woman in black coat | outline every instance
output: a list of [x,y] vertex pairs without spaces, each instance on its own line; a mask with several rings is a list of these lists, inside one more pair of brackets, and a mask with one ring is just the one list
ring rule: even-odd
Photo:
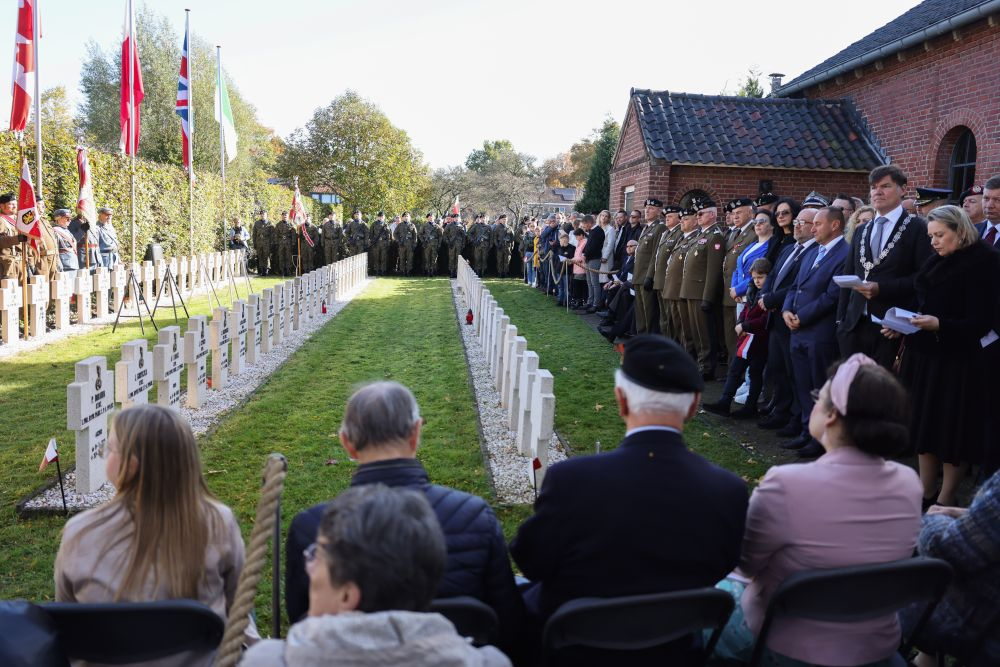
[[[902,354],[901,375],[911,394],[911,437],[917,451],[925,504],[954,505],[955,492],[969,465],[983,461],[986,446],[996,446],[985,441],[984,414],[991,409],[988,403],[988,378],[997,370],[986,367],[981,339],[991,332],[996,315],[996,294],[1000,293],[1000,254],[980,241],[978,234],[963,210],[955,206],[941,206],[928,215],[928,233],[934,250],[915,277],[919,314],[910,321],[921,330],[906,337]],[[936,478],[943,463],[943,485],[938,493]],[[900,334],[883,329],[885,336],[896,338]]]

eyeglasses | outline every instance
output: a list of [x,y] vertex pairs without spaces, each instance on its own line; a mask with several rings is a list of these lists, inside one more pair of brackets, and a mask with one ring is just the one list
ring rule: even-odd
[[770,221],[766,218],[754,220],[755,225],[768,223],[769,225]]
[[792,215],[790,210],[780,210],[775,213],[776,216],[781,217],[788,216]]
[[813,221],[796,219],[793,223],[793,226],[809,225],[813,224]]

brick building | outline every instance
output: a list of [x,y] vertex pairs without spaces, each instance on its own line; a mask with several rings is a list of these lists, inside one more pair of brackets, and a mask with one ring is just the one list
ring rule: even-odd
[[1000,173],[1000,74],[994,60],[1000,53],[1000,0],[927,0],[783,86],[777,87],[769,98],[757,99],[632,90],[611,172],[611,208],[631,208],[651,195],[677,204],[703,192],[721,202],[767,190],[801,199],[812,189],[831,195],[839,191],[865,197],[867,190],[866,172],[880,163],[897,163],[910,175],[910,186],[951,187],[956,195],[970,185]]

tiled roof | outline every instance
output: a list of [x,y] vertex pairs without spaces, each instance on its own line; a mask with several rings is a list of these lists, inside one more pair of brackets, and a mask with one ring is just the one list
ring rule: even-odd
[[632,89],[632,97],[645,143],[651,157],[682,164],[798,169],[867,171],[886,161],[860,116],[849,101],[713,96]]
[[796,83],[833,69],[839,65],[858,58],[918,33],[936,24],[942,23],[957,15],[981,5],[987,4],[988,0],[925,0],[900,16],[785,84],[783,88],[793,87]]

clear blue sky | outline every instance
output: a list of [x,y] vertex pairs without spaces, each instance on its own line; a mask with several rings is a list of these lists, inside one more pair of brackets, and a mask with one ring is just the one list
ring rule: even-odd
[[[185,7],[192,9],[192,30],[207,40],[222,45],[225,66],[244,95],[258,108],[261,121],[284,136],[305,123],[313,111],[350,87],[380,106],[394,124],[406,130],[433,168],[456,164],[485,139],[509,138],[518,149],[543,159],[565,150],[611,115],[621,122],[631,86],[710,94],[735,89],[750,65],[794,77],[912,7],[916,0],[809,2],[783,0],[758,2],[633,0],[614,2],[591,0],[301,0],[151,0],[145,3],[171,20],[181,34]],[[38,0],[43,22],[41,81],[43,88],[64,84],[76,102],[80,66],[91,38],[109,50],[119,44],[125,0]],[[12,26],[18,1],[4,0],[0,15]],[[13,59],[13,30],[9,30],[0,50]],[[9,118],[9,87],[0,104],[0,120]],[[210,93],[196,82],[195,94]]]

